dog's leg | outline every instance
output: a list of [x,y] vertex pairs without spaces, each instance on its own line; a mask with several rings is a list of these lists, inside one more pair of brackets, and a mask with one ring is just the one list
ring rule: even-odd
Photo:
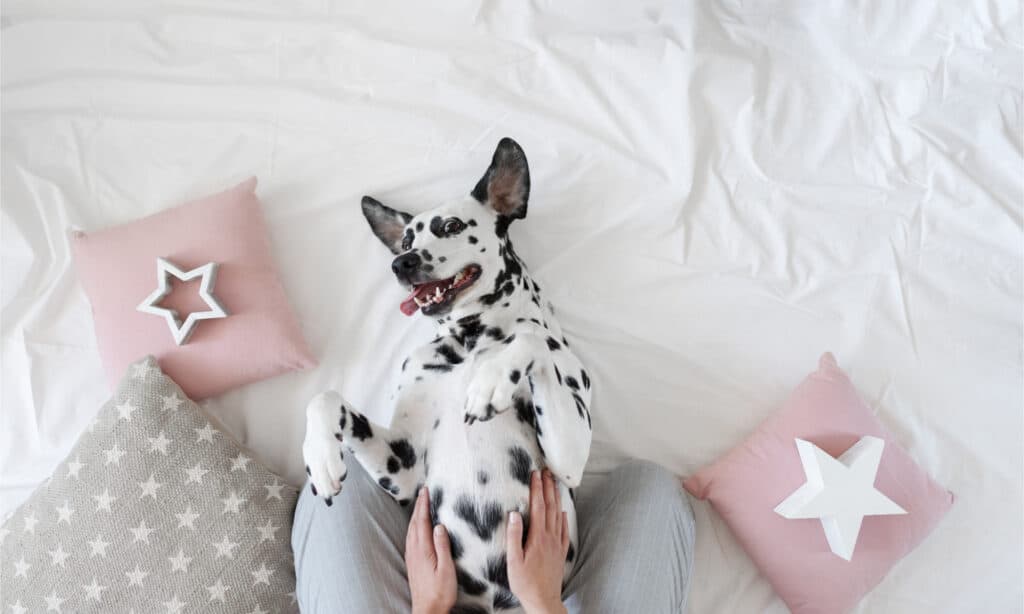
[[549,362],[534,367],[530,376],[538,442],[544,454],[546,462],[552,473],[569,487],[578,487],[589,454],[592,437],[590,410],[591,393],[589,376],[574,355],[563,347],[551,352]]
[[[589,377],[575,356],[562,344],[551,338],[544,338],[527,331],[518,331],[507,339],[503,349],[487,354],[478,366],[468,390],[465,420],[469,425],[478,420],[486,420],[514,406],[521,420],[535,421],[539,442],[544,451],[547,464],[559,479],[571,487],[578,486],[589,453],[592,433],[589,407],[591,396]],[[527,381],[533,390],[533,408],[528,407],[521,389],[523,381]]]
[[373,424],[362,414],[356,411],[338,393],[332,391],[319,394],[307,406],[307,429],[302,450],[313,493],[325,498],[328,504],[340,491],[347,472],[344,461],[343,447],[351,452],[377,484],[403,505],[411,501],[422,478],[423,470],[417,451],[410,438],[397,429],[390,429]]

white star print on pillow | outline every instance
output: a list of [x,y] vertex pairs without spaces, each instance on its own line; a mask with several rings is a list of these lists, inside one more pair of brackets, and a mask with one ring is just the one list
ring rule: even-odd
[[151,358],[132,365],[114,397],[105,405],[47,484],[40,487],[0,528],[0,614],[128,611],[151,613],[201,611],[212,608],[231,614],[296,612],[293,568],[285,562],[291,559],[288,538],[297,492],[263,467],[222,432],[159,369]]

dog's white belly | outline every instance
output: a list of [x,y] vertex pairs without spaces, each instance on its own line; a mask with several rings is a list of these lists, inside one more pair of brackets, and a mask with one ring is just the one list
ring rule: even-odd
[[[460,567],[476,578],[493,580],[495,567],[505,565],[507,519],[509,511],[516,510],[524,514],[529,522],[529,474],[546,466],[533,424],[520,420],[514,408],[509,408],[490,419],[467,426],[464,421],[465,394],[472,371],[472,364],[463,364],[429,384],[430,391],[421,390],[420,407],[427,419],[422,420],[427,439],[425,447],[427,454],[425,482],[435,503],[440,498],[436,519],[446,527],[461,553],[457,562]],[[567,488],[560,484],[562,509],[567,512],[572,544],[578,544],[574,505]],[[486,601],[494,598],[489,585],[486,594],[479,596]],[[524,470],[520,458],[525,453],[530,465]],[[529,388],[525,381],[519,392],[528,396]],[[573,562],[566,562],[565,574],[571,570]],[[466,514],[466,507],[471,507],[472,513]]]

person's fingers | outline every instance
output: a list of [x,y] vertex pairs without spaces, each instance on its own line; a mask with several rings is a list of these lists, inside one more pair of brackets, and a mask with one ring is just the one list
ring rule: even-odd
[[560,516],[556,516],[555,525],[555,532],[557,537],[561,540],[562,531],[564,523],[562,521],[561,517],[565,515],[562,511],[561,500],[561,488],[557,482],[554,485],[555,502],[554,507],[556,512]]
[[569,543],[570,541],[567,514],[564,510],[561,514],[562,519],[561,526],[561,544],[564,558],[568,551]]
[[446,568],[454,565],[451,553],[450,542],[446,528],[441,524],[437,524],[433,530],[433,543],[436,554],[436,569],[440,571]]
[[517,567],[522,561],[524,556],[523,552],[522,539],[524,528],[522,518],[519,512],[513,511],[509,515],[506,533],[507,549],[507,564],[510,568]]
[[[530,517],[533,523],[540,528],[544,527],[546,520],[542,479],[540,471],[536,471],[531,474],[530,495]],[[536,532],[530,532],[531,535]]]
[[546,528],[548,532],[554,532],[558,511],[559,511],[555,505],[554,480],[549,471],[545,470],[543,481],[544,487],[544,496],[546,519],[545,517]]
[[413,517],[409,525],[415,525],[416,539],[416,543],[420,548],[433,550],[427,547],[431,542],[430,532],[429,501],[429,495],[426,487],[421,488],[416,502]]

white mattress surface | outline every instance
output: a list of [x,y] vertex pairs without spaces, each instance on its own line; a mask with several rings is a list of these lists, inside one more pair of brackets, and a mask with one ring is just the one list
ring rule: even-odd
[[[595,383],[595,472],[627,456],[648,457],[684,476],[731,447],[780,404],[826,349],[834,352],[879,417],[924,468],[959,497],[947,520],[862,602],[858,613],[1022,611],[1022,13],[1017,1],[956,2],[454,2],[430,9],[428,3],[236,0],[215,3],[112,0],[6,1],[2,17],[2,411],[0,415],[0,515],[11,511],[51,472],[107,395],[86,299],[75,277],[65,230],[118,224],[257,175],[283,280],[322,367],[245,387],[206,403],[209,410],[268,466],[299,483],[304,403],[317,392],[333,386],[378,420],[387,420],[386,393],[402,354],[429,333],[429,323],[402,318],[386,255],[358,213],[362,193],[414,212],[473,187],[500,136],[516,137],[529,156],[533,186],[528,218],[512,227],[517,249],[539,279]],[[709,506],[697,504],[698,541],[689,612],[785,612],[783,606]]]

